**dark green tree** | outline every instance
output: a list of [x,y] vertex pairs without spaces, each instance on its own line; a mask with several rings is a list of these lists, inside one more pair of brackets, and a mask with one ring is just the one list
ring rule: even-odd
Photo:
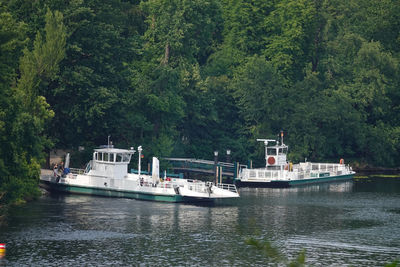
[[[46,15],[45,38],[44,40],[38,32],[34,42],[34,47],[31,52],[26,47],[19,66],[20,74],[15,87],[9,80],[8,88],[4,83],[5,95],[5,102],[7,109],[5,113],[5,125],[3,129],[7,129],[2,151],[3,152],[4,176],[2,174],[2,189],[6,191],[4,200],[10,202],[20,201],[39,194],[38,181],[40,170],[40,165],[43,161],[44,157],[43,151],[48,142],[44,134],[45,126],[54,114],[46,100],[40,93],[40,89],[46,78],[50,79],[57,74],[59,61],[63,58],[63,48],[65,41],[61,14],[57,12],[53,13],[49,9]],[[14,25],[18,26],[9,15],[5,15]],[[8,44],[19,39],[16,34],[15,40],[8,38]]]
[[98,145],[104,143],[107,139],[107,135],[111,134],[115,140],[125,144],[132,142],[125,137],[123,128],[127,118],[125,114],[131,107],[125,105],[131,89],[128,80],[129,73],[127,65],[135,56],[138,44],[136,39],[140,26],[129,25],[134,7],[129,3],[114,0],[109,2],[99,1],[74,1],[65,6],[65,22],[67,29],[67,36],[66,59],[60,64],[61,72],[59,82],[50,93],[52,99],[48,101],[54,109],[56,115],[51,126],[51,130],[56,141],[58,147],[75,147],[79,145]]

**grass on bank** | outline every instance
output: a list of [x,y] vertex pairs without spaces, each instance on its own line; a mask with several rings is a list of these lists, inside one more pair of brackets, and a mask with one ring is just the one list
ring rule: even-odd
[[399,178],[400,180],[400,174],[375,174],[373,175],[357,175],[353,178],[358,179],[376,178]]

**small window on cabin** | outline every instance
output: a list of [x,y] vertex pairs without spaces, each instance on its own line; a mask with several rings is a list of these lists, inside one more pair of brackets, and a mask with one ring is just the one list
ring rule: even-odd
[[98,156],[98,160],[101,161],[103,160],[103,153],[99,153]]
[[122,162],[123,160],[122,159],[122,155],[121,154],[117,154],[116,157],[116,162]]
[[279,154],[286,154],[287,152],[287,148],[279,148]]
[[277,151],[276,148],[267,148],[267,155],[276,155]]
[[112,162],[114,162],[114,154],[112,153],[108,155],[111,157],[109,157],[109,161]]
[[95,160],[98,160],[98,153],[96,152],[95,151],[94,156]]
[[109,154],[108,153],[104,153],[103,156],[103,161],[107,162],[109,158]]

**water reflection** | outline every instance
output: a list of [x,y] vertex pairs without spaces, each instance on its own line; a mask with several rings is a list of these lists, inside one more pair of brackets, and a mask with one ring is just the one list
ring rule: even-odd
[[275,195],[286,196],[294,193],[311,192],[352,192],[353,188],[353,181],[345,181],[347,182],[335,183],[325,183],[306,186],[302,186],[287,188],[240,188],[240,192],[246,193],[249,192],[258,196]]
[[[54,211],[46,205],[49,211],[54,212],[53,216],[53,222],[59,219],[65,221],[56,224],[55,229],[50,232],[64,232],[76,226],[83,230],[90,229],[87,233],[77,232],[73,234],[67,233],[69,239],[73,239],[73,236],[86,236],[85,239],[89,239],[89,235],[98,235],[102,238],[111,237],[119,237],[118,232],[139,233],[176,231],[177,232],[187,232],[196,231],[202,228],[211,228],[217,225],[223,225],[227,227],[234,227],[237,222],[239,210],[238,206],[228,205],[194,205],[140,201],[128,199],[113,199],[97,197],[70,195],[51,196],[58,202],[53,205],[58,207]],[[110,229],[114,229],[117,233],[107,232]]]

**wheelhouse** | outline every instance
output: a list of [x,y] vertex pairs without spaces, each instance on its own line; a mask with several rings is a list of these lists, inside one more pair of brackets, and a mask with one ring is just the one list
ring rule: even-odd
[[133,150],[118,149],[110,148],[106,148],[102,149],[96,149],[93,154],[93,161],[97,162],[98,163],[103,163],[122,164],[129,164],[131,158],[135,151]]

